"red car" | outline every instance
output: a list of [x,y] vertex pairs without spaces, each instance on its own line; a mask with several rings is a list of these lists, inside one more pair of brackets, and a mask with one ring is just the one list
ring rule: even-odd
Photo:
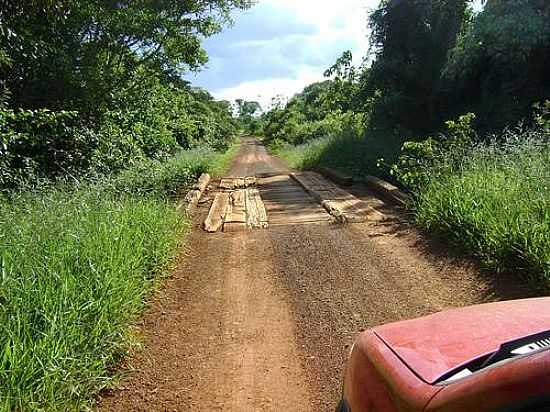
[[515,412],[535,412],[550,411],[550,297],[486,304],[443,312],[418,319],[394,323],[374,328],[361,334],[352,349],[345,373],[343,398],[338,407],[337,412]]

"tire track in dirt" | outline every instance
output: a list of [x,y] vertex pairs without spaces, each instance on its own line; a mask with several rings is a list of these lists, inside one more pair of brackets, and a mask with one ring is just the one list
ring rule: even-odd
[[104,397],[101,410],[110,411],[275,411],[310,410],[310,389],[300,362],[293,316],[271,259],[272,246],[266,232],[257,231],[253,235],[245,233],[205,236],[198,231],[190,237],[191,246],[165,291],[145,317],[144,324],[146,347],[132,363],[136,369],[123,383],[123,389]]

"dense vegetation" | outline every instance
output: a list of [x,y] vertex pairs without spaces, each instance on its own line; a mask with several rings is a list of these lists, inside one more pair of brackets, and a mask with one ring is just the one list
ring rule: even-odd
[[480,257],[483,263],[489,267],[501,271],[516,271],[515,275],[520,274],[535,282],[550,278],[550,143],[542,141],[530,131],[519,135],[512,133],[506,143],[481,145],[469,150],[458,167],[448,167],[448,159],[440,158],[436,167],[429,170],[424,184],[416,200],[416,221],[423,227],[435,233],[444,235],[458,245]]
[[15,188],[22,180],[50,178],[93,171],[108,172],[126,167],[131,161],[172,155],[179,150],[205,145],[216,148],[227,148],[238,126],[233,119],[231,105],[227,102],[217,102],[205,91],[196,89],[182,79],[182,75],[201,66],[208,58],[201,46],[201,38],[217,33],[229,21],[231,9],[249,7],[248,0],[222,0],[178,2],[168,1],[153,2],[131,1],[114,2],[52,1],[2,2],[0,6],[0,163],[0,188]]
[[167,270],[188,225],[188,219],[176,210],[173,198],[191,185],[202,172],[218,173],[226,166],[239,125],[228,102],[217,102],[206,91],[192,87],[181,76],[200,67],[208,59],[201,46],[202,39],[219,31],[229,22],[232,9],[249,7],[248,0],[170,1],[122,1],[28,0],[0,3],[0,382],[0,411],[88,410],[96,393],[111,384],[113,371],[133,340],[129,328],[159,278]]
[[540,0],[489,0],[482,11],[475,14],[467,0],[408,1],[384,0],[370,16],[369,25],[372,31],[370,59],[360,67],[353,67],[350,53],[346,52],[326,73],[327,81],[309,86],[301,93],[292,98],[285,107],[275,107],[263,117],[263,131],[269,144],[276,140],[297,144],[328,134],[339,134],[349,126],[356,126],[354,121],[337,121],[346,117],[355,120],[361,116],[360,135],[367,138],[399,141],[422,140],[425,136],[443,131],[445,122],[467,112],[476,113],[475,128],[483,132],[497,132],[503,128],[531,118],[533,104],[549,98],[550,72],[543,68],[548,67],[550,56],[550,4]]
[[493,268],[518,272],[532,279],[550,279],[550,240],[548,233],[550,202],[548,196],[549,102],[550,94],[550,4],[543,0],[487,0],[482,11],[474,13],[468,0],[407,1],[383,0],[369,18],[371,33],[371,51],[362,67],[353,67],[351,55],[348,51],[326,73],[327,81],[310,85],[284,105],[275,106],[261,117],[261,130],[267,143],[295,167],[312,168],[322,165],[340,169],[359,177],[371,174],[381,175],[410,191],[413,199],[410,205],[420,226],[447,236]]

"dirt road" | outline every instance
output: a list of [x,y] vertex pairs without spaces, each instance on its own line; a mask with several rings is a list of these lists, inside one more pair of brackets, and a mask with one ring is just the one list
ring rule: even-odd
[[[352,192],[385,213],[388,221],[341,225],[318,222],[311,224],[278,224],[268,229],[235,233],[205,234],[199,225],[208,209],[205,205],[198,213],[196,224],[172,278],[168,281],[139,326],[144,340],[144,348],[127,362],[128,374],[122,381],[120,389],[104,396],[99,404],[102,411],[332,411],[337,401],[344,363],[349,346],[358,332],[373,325],[484,301],[525,296],[529,293],[512,282],[479,273],[475,266],[444,253],[440,244],[428,242],[401,219],[399,213],[361,187],[353,187]],[[264,147],[253,141],[245,141],[234,163],[229,175],[286,175],[289,171],[283,162],[267,154]]]

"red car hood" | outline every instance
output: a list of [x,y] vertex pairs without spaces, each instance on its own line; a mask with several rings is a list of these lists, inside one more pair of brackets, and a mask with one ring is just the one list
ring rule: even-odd
[[446,373],[478,357],[497,351],[501,344],[519,339],[523,337],[550,330],[550,298],[541,298],[486,304],[448,311],[413,320],[394,323],[374,328],[374,332],[382,339],[411,370],[427,383],[433,383]]

